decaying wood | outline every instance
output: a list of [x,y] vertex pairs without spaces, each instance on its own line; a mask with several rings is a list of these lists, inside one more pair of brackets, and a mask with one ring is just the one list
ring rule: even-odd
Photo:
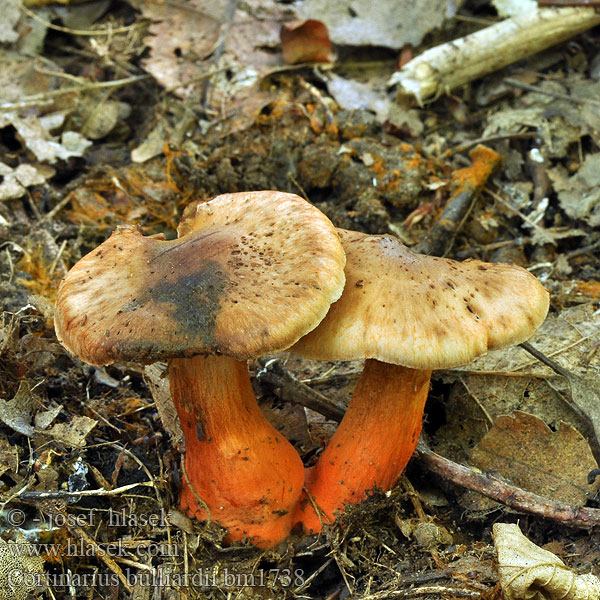
[[420,104],[485,75],[570,38],[600,23],[600,15],[593,8],[539,8],[517,17],[510,18],[457,40],[432,48],[409,62],[391,77],[389,85],[398,87],[398,95],[403,96],[414,96]]

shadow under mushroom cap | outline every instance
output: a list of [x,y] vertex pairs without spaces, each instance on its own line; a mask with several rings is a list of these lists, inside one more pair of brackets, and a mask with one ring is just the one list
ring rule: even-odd
[[61,284],[57,298],[55,326],[58,337],[69,351],[91,364],[101,365],[123,360],[150,362],[166,358],[204,354],[222,354],[243,359],[286,348],[317,325],[341,293],[344,283],[344,253],[335,230],[326,217],[304,200],[294,195],[275,192],[254,192],[224,195],[196,206],[195,222],[181,238],[169,241],[143,236],[131,227],[120,228],[104,243],[79,261],[69,272]]

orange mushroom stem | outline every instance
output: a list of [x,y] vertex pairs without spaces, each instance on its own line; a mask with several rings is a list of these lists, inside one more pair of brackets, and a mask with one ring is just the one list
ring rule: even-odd
[[[307,479],[307,488],[328,521],[332,521],[345,504],[360,502],[372,488],[390,490],[410,458],[417,443],[432,369],[447,368],[464,365],[485,352],[526,341],[542,323],[548,310],[549,296],[541,284],[526,270],[513,265],[484,263],[474,260],[461,263],[452,260],[416,254],[395,238],[338,230],[346,253],[346,285],[340,299],[332,305],[325,319],[291,348],[293,352],[316,360],[349,360],[366,359],[365,369],[340,426]],[[307,530],[319,531],[322,525],[310,502],[302,501],[296,516]]]
[[[428,393],[431,371],[412,369],[371,359],[366,361],[364,370],[345,415],[336,432],[323,452],[316,465],[307,471],[305,486],[314,503],[306,497],[300,503],[295,520],[301,523],[306,531],[320,532],[323,524],[335,521],[336,513],[342,513],[344,505],[361,502],[372,489],[389,490],[394,486],[412,455],[417,443],[421,429],[423,412]],[[314,504],[318,507],[320,514],[315,511]]]
[[288,535],[293,524],[294,511],[302,492],[304,477],[302,461],[294,448],[264,417],[254,396],[245,362],[226,357],[197,357],[170,359],[169,374],[171,393],[178,412],[186,444],[185,472],[179,507],[186,513],[200,520],[214,519],[229,530],[226,542],[249,539],[259,547],[273,547]]

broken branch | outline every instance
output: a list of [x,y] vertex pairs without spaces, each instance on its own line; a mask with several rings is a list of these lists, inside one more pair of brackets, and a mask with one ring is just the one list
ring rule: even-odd
[[420,104],[485,75],[570,38],[600,23],[600,15],[592,8],[537,8],[519,16],[507,19],[462,38],[430,49],[409,62],[393,75],[389,81],[390,86],[398,85],[399,96],[414,96]]

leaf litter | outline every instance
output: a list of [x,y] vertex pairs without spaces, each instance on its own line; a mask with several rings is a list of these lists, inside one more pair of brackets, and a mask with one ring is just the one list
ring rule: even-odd
[[[534,92],[505,83],[499,95],[489,95],[484,114],[476,100],[484,82],[472,83],[423,107],[401,105],[383,84],[397,67],[395,52],[360,46],[358,37],[337,38],[340,23],[326,21],[338,54],[335,64],[290,67],[284,63],[279,36],[281,25],[300,16],[288,3],[99,3],[32,8],[0,17],[0,33],[16,39],[4,47],[0,94],[0,150],[12,196],[0,204],[0,304],[0,403],[0,493],[31,520],[89,515],[90,509],[153,513],[164,509],[173,516],[164,528],[108,526],[104,517],[79,530],[65,525],[49,533],[59,552],[46,560],[46,570],[109,574],[221,569],[247,574],[272,567],[301,569],[310,580],[291,588],[275,581],[263,588],[247,586],[189,589],[170,585],[154,590],[154,596],[215,598],[231,592],[242,598],[280,598],[303,595],[310,598],[457,597],[495,597],[499,575],[492,560],[491,525],[499,513],[462,513],[462,489],[412,467],[407,472],[410,481],[351,509],[318,540],[292,537],[290,545],[263,556],[248,547],[222,548],[223,532],[217,525],[198,524],[177,513],[178,452],[177,431],[162,370],[121,364],[101,370],[81,365],[57,345],[52,328],[52,303],[58,281],[69,267],[122,223],[136,223],[144,234],[174,233],[181,211],[190,200],[236,190],[275,188],[305,195],[339,225],[372,233],[395,234],[414,244],[432,231],[448,200],[452,174],[466,165],[465,145],[482,139],[510,161],[470,207],[449,246],[450,257],[510,260],[528,266],[552,291],[553,313],[532,344],[573,374],[568,382],[518,348],[489,355],[463,369],[435,375],[425,428],[433,446],[455,460],[489,468],[551,497],[560,487],[560,499],[594,510],[596,483],[588,483],[586,470],[595,468],[585,419],[595,415],[600,267],[598,263],[593,168],[598,136],[596,81],[587,75],[593,56],[593,31],[543,57],[527,59],[500,78],[536,87]],[[337,424],[278,395],[278,388],[255,382],[269,417],[292,437],[310,465]],[[564,559],[581,572],[599,572],[598,531],[580,534],[536,517],[520,516],[534,541],[578,549]],[[282,361],[305,383],[341,405],[350,395],[361,365],[321,365],[282,356]],[[398,4],[395,19],[420,18],[417,37],[444,21],[444,29],[428,33],[427,45],[442,43],[476,28],[472,2],[460,8],[465,20],[448,20],[438,6],[435,22],[429,4],[406,14]],[[145,558],[137,547],[172,540],[179,554]],[[107,563],[96,549],[120,540],[127,544],[126,555]],[[85,540],[96,548],[92,557],[70,556],[67,543]],[[383,13],[359,6],[353,21],[375,25]],[[548,474],[544,464],[519,461],[523,446],[533,458],[543,454],[556,468]],[[135,598],[151,595],[147,585],[133,585]],[[387,47],[400,49],[408,38],[399,38]],[[69,597],[66,589],[55,589],[55,597]],[[23,52],[42,52],[43,61]],[[36,170],[26,180],[23,167]],[[121,583],[120,597],[131,596]]]

